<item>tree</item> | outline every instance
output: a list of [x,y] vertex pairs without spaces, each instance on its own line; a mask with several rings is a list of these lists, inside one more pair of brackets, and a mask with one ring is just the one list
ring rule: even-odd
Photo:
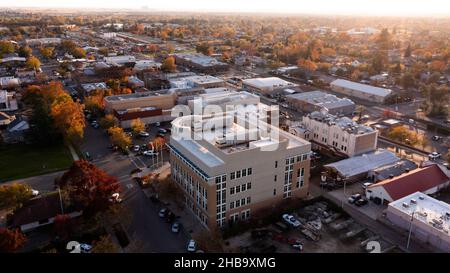
[[131,128],[134,133],[136,133],[136,134],[145,130],[145,125],[142,121],[142,120],[138,118],[131,121]]
[[82,105],[77,102],[75,102],[67,95],[69,97],[64,100],[56,103],[51,107],[51,115],[54,120],[55,126],[62,134],[66,141],[73,143],[80,143],[84,136],[85,119]]
[[119,121],[118,120],[115,116],[111,114],[108,114],[106,115],[100,119],[99,123],[100,127],[104,129],[108,129],[112,127],[118,126],[119,125]]
[[40,60],[36,57],[34,56],[32,56],[28,58],[26,62],[26,66],[30,69],[38,70],[40,68],[41,64]]
[[363,112],[365,111],[365,107],[362,105],[358,105],[356,109],[356,111],[358,114],[358,120],[361,120]]
[[27,45],[24,45],[20,47],[18,51],[18,55],[21,57],[28,58],[30,57],[32,53],[32,49]]
[[161,70],[165,72],[172,72],[176,71],[176,69],[175,58],[172,56],[168,56],[163,62],[161,66]]
[[85,58],[86,56],[86,51],[83,49],[79,47],[76,47],[70,52],[73,57],[78,58]]
[[406,89],[413,87],[415,87],[415,80],[414,76],[410,73],[406,73],[402,76],[401,81],[401,85]]
[[307,71],[313,72],[314,71],[318,68],[317,67],[316,63],[308,59],[299,59],[297,63],[298,66],[303,69]]
[[0,253],[9,253],[14,252],[23,246],[26,241],[26,238],[20,230],[16,229],[17,230],[12,230],[4,228],[0,228]]
[[109,235],[105,235],[100,237],[99,240],[94,241],[92,244],[92,252],[95,253],[117,253],[118,251],[117,247],[116,246]]
[[54,52],[54,48],[52,47],[41,47],[40,49],[40,53],[42,54],[44,58],[49,59],[52,57],[53,57]]
[[84,108],[92,113],[96,115],[102,115],[104,112],[104,106],[105,108],[104,101],[104,97],[103,92],[98,92],[84,98]]
[[131,145],[131,138],[127,135],[125,133],[122,128],[115,126],[108,129],[108,132],[110,136],[110,139],[113,145],[120,147],[123,151],[124,150],[130,145]]
[[12,183],[14,184],[0,186],[0,209],[9,208],[15,209],[20,207],[30,199],[32,198],[32,190],[30,186],[26,184]]
[[6,54],[10,54],[14,52],[14,46],[11,42],[7,41],[0,41],[0,57],[1,57]]
[[74,162],[68,171],[60,179],[56,181],[56,185],[66,192],[69,198],[70,203],[84,206],[83,214],[87,217],[94,215],[99,212],[104,211],[109,208],[112,203],[109,200],[113,193],[119,192],[120,188],[117,178],[109,175],[105,172],[85,160],[79,160]]
[[60,239],[65,240],[69,238],[73,231],[73,223],[72,219],[69,215],[65,214],[61,215],[60,214],[54,217],[54,229],[55,233]]
[[420,139],[417,133],[413,131],[412,131],[407,128],[403,126],[399,126],[391,129],[388,133],[388,137],[394,140],[410,145],[414,145],[419,144]]

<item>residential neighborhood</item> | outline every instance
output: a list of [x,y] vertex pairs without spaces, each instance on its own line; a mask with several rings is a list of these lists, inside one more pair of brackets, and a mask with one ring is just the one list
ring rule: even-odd
[[449,98],[450,76],[450,16],[396,17],[246,13],[197,12],[193,11],[167,12],[151,8],[133,9],[80,9],[70,5],[40,6],[0,6],[0,253],[228,253],[372,253],[374,243],[378,253],[448,253],[450,249],[450,136]]

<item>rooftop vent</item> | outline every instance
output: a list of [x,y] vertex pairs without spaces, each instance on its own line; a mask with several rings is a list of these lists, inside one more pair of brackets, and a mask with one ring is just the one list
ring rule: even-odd
[[411,199],[410,202],[413,204],[417,204],[417,201],[415,199]]
[[405,202],[403,202],[402,205],[404,208],[409,208],[409,204]]
[[420,201],[421,200],[424,200],[424,196],[419,196]]

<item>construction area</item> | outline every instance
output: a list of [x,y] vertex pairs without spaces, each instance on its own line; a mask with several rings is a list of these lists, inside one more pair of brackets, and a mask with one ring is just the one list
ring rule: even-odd
[[385,241],[374,232],[361,225],[351,218],[344,212],[339,211],[326,201],[318,201],[291,213],[300,223],[299,227],[294,228],[280,218],[280,221],[265,227],[248,231],[232,238],[228,239],[226,244],[230,251],[239,249],[239,251],[246,253],[302,253],[363,253],[374,252],[389,253],[400,252],[400,250],[391,244]]

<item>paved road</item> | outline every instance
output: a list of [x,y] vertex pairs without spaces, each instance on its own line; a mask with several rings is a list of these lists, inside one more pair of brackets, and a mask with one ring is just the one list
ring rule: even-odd
[[[109,141],[108,136],[100,129],[94,129],[90,126],[86,128],[85,137],[85,141],[81,147],[82,152],[89,151],[93,159],[93,163],[105,171],[109,174],[117,177],[122,187],[122,197],[124,200],[123,204],[128,207],[132,215],[132,222],[130,226],[126,227],[128,233],[132,241],[137,242],[139,251],[146,252],[185,252],[187,240],[181,233],[177,234],[173,234],[170,229],[170,226],[158,217],[158,207],[146,197],[137,183],[131,179],[130,172],[137,167],[133,162],[141,162],[131,155],[131,158],[118,152],[112,152],[108,149]],[[151,163],[148,160],[146,164]],[[147,159],[140,159],[144,161]]]

